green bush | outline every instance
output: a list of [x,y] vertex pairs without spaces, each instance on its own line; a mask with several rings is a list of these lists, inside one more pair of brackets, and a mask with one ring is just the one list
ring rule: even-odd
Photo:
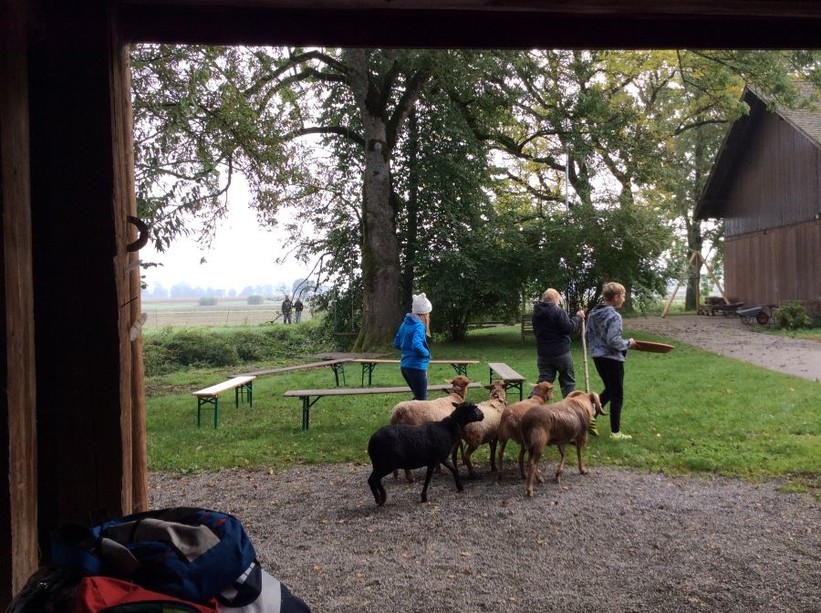
[[260,295],[252,295],[247,298],[247,305],[260,305],[265,303],[265,297]]
[[213,296],[204,296],[199,299],[199,306],[215,306],[219,303],[217,297]]
[[794,330],[811,327],[812,321],[806,312],[802,304],[796,301],[792,301],[782,305],[775,311],[774,316],[775,323],[777,327],[788,330]]
[[146,334],[144,338],[144,367],[147,376],[163,375],[189,368],[219,368],[247,363],[252,363],[295,360],[318,352],[332,350],[332,345],[317,323],[310,321],[297,326],[270,326],[231,328],[204,328],[200,329],[168,328]]

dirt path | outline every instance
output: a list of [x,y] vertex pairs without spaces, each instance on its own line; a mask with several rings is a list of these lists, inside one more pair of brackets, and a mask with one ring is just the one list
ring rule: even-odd
[[739,317],[709,316],[668,316],[664,318],[654,317],[624,318],[624,328],[636,332],[636,338],[640,338],[639,331],[666,336],[705,350],[742,360],[770,369],[810,380],[821,381],[821,342],[772,335],[760,332],[758,324],[743,324]]

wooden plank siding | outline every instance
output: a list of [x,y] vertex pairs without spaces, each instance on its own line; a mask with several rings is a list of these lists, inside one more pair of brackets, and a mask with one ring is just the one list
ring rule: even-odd
[[821,219],[810,222],[770,229],[725,239],[725,274],[727,295],[750,306],[769,303],[778,304],[794,300],[802,302],[809,311],[818,312],[821,296]]
[[727,238],[817,219],[821,216],[821,149],[806,136],[776,114],[764,113],[750,130],[745,149],[741,154],[723,212],[725,220],[725,234]]
[[4,608],[37,566],[39,556],[37,527],[38,505],[37,478],[36,395],[32,277],[33,273],[30,197],[30,162],[26,43],[25,20],[25,0],[12,0],[3,6],[3,15],[10,27],[0,27],[0,164],[0,444],[4,451],[0,455],[0,473],[3,477],[0,493],[0,610]]

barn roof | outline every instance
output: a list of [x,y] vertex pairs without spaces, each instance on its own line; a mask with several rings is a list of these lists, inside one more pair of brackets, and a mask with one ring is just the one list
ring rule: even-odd
[[[740,154],[744,151],[749,131],[766,112],[773,112],[780,116],[795,129],[803,134],[818,147],[821,148],[821,104],[816,98],[813,108],[802,108],[792,109],[782,106],[768,106],[767,98],[752,87],[746,87],[741,98],[749,107],[749,113],[736,120],[729,129],[718,152],[710,175],[695,210],[695,219],[721,218],[731,180],[740,161]],[[805,82],[796,83],[803,97],[812,97],[814,93],[812,85]]]

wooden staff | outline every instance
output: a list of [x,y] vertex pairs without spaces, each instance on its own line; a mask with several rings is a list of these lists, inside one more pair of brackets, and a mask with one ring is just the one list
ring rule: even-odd
[[584,362],[585,384],[585,388],[586,392],[590,392],[589,376],[588,361],[587,353],[586,336],[586,318],[581,320],[581,332],[583,348]]

